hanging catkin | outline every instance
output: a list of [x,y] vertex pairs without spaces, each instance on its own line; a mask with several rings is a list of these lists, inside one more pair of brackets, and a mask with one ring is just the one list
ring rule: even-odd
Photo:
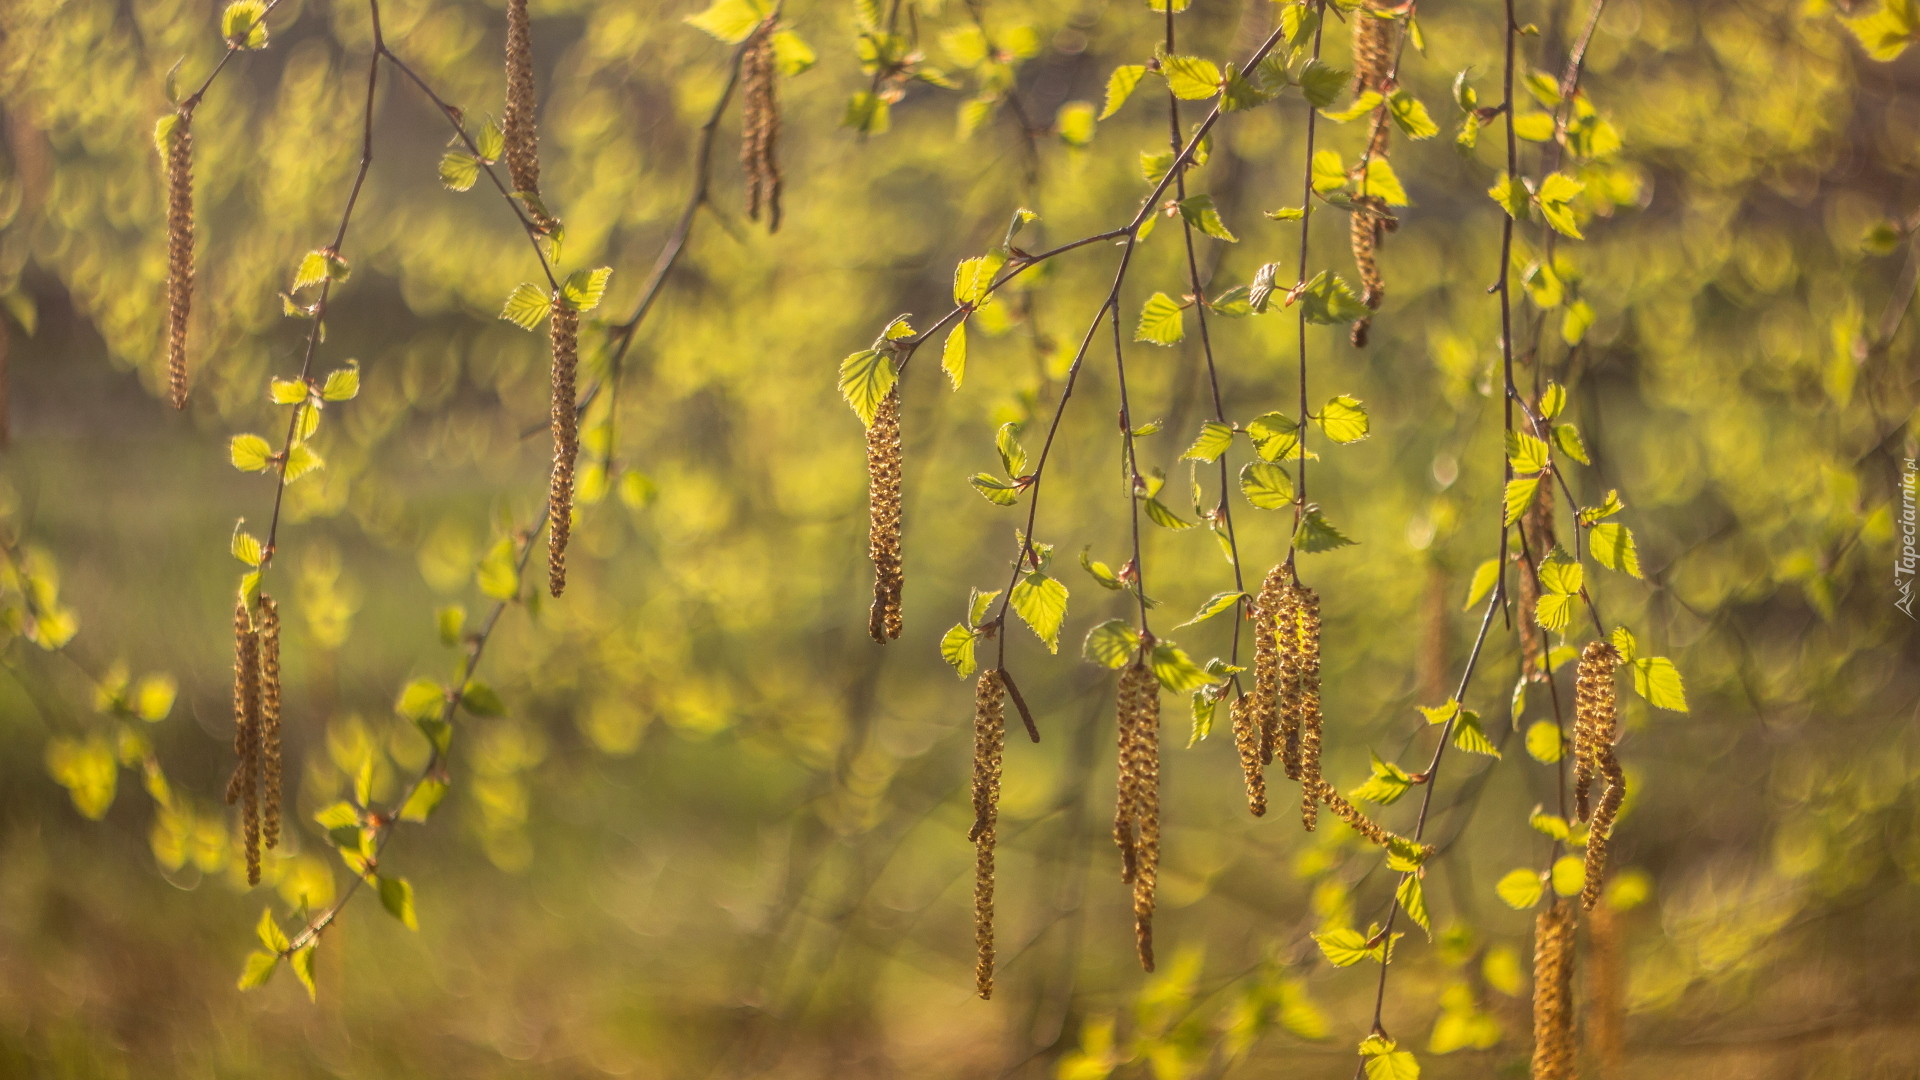
[[774,21],[768,18],[755,30],[741,57],[742,98],[743,102],[741,161],[746,180],[746,208],[749,219],[758,221],[762,207],[767,208],[769,233],[777,232],[781,221],[780,201],[782,182],[776,152],[780,121],[776,96],[776,67],[772,41]]
[[[1398,227],[1383,198],[1365,192],[1366,163],[1375,158],[1386,160],[1389,148],[1389,116],[1384,103],[1371,118],[1368,149],[1353,174],[1361,182],[1351,215],[1350,240],[1362,288],[1362,300],[1369,309],[1378,310],[1384,298],[1385,284],[1377,263],[1377,250],[1384,233]],[[1354,89],[1357,96],[1372,92],[1387,96],[1393,90],[1393,19],[1380,17],[1383,7],[1375,0],[1371,0],[1351,17],[1355,71]],[[1371,321],[1369,316],[1354,322],[1350,338],[1355,347],[1366,347]]]
[[506,20],[506,42],[505,59],[507,86],[506,103],[502,119],[503,153],[515,191],[532,195],[539,194],[539,174],[536,120],[536,94],[532,61],[530,23],[526,0],[508,0]]
[[977,994],[984,1000],[992,997],[995,953],[994,936],[995,842],[1005,729],[1003,688],[996,669],[982,670],[976,686],[972,795],[975,820],[968,836],[976,845],[976,875],[974,893]]
[[902,452],[899,423],[900,401],[897,385],[882,401],[867,432],[867,457],[870,491],[870,557],[874,567],[874,598],[870,612],[869,631],[874,641],[882,643],[898,638],[902,630],[901,602],[903,582],[903,568],[901,548],[902,506],[901,498]]
[[1275,622],[1278,689],[1276,707],[1277,713],[1274,740],[1289,779],[1303,779],[1301,728],[1303,713],[1302,690],[1299,675],[1301,668],[1301,642],[1298,634],[1301,593],[1296,585],[1284,582],[1275,609]]
[[1375,845],[1388,850],[1398,849],[1409,853],[1417,852],[1422,859],[1434,854],[1435,848],[1429,844],[1418,844],[1390,832],[1362,812],[1323,779],[1305,787],[1308,796],[1326,804],[1335,815]]
[[1570,1080],[1573,1076],[1572,988],[1575,930],[1572,907],[1564,900],[1556,900],[1553,905],[1536,916],[1533,1011],[1535,1040],[1531,1073],[1533,1080]]
[[[1261,766],[1270,765],[1276,752],[1282,749],[1280,723],[1280,661],[1278,628],[1287,591],[1286,566],[1282,563],[1274,566],[1266,577],[1253,608],[1255,628],[1255,685],[1249,719],[1258,737],[1258,757]],[[1288,764],[1288,777],[1298,779],[1294,766]]]
[[269,849],[277,847],[280,829],[281,789],[282,774],[280,721],[281,717],[280,628],[276,602],[263,592],[259,598],[260,624],[260,754],[262,762],[263,845]]
[[1132,885],[1137,951],[1144,970],[1154,970],[1152,920],[1155,908],[1160,839],[1159,810],[1159,686],[1157,678],[1144,663],[1137,661],[1122,671],[1117,693],[1118,785],[1114,834],[1122,855],[1124,880]]
[[551,423],[554,447],[549,496],[549,586],[551,595],[558,597],[564,592],[566,578],[565,555],[569,540],[574,490],[574,474],[578,448],[578,407],[576,401],[577,338],[579,314],[562,300],[554,305],[550,321],[552,356],[552,384]]
[[177,409],[185,408],[188,392],[187,338],[194,283],[193,241],[195,225],[192,186],[192,161],[191,112],[180,112],[171,128],[166,158],[168,189],[168,265],[167,286],[168,328],[167,335],[169,391],[171,404]]
[[1588,919],[1591,961],[1588,967],[1589,1001],[1586,1031],[1590,1049],[1600,1068],[1600,1080],[1617,1080],[1622,1076],[1624,1061],[1624,1027],[1626,996],[1626,973],[1623,950],[1623,930],[1619,914],[1611,906],[1603,905],[1594,909]]
[[1255,698],[1244,695],[1234,700],[1230,707],[1233,735],[1243,769],[1250,811],[1255,817],[1263,816],[1267,807],[1264,770],[1261,759],[1263,742],[1259,725]]
[[1616,708],[1613,673],[1620,657],[1617,651],[1608,641],[1596,640],[1585,646],[1576,670],[1576,723],[1574,737],[1576,814],[1579,820],[1586,821],[1590,815],[1590,791],[1597,765],[1597,747],[1611,744],[1616,723]]
[[1290,661],[1293,666],[1290,672],[1283,665],[1282,684],[1293,687],[1289,696],[1297,712],[1297,722],[1289,722],[1288,726],[1298,731],[1299,777],[1304,786],[1302,804],[1303,824],[1309,832],[1316,827],[1318,802],[1312,790],[1321,784],[1320,756],[1322,720],[1320,693],[1320,623],[1318,598],[1313,589],[1295,585],[1292,624],[1280,627],[1283,641],[1291,637],[1295,643],[1291,648],[1282,647],[1283,663]]
[[258,786],[261,742],[260,661],[260,641],[243,598],[236,606],[234,620],[235,635],[234,744],[236,766],[226,792],[226,802],[241,807],[245,855],[249,883],[257,885],[260,878],[260,822]]

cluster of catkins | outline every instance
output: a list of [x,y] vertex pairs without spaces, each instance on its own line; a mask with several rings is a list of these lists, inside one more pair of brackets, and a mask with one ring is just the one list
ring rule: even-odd
[[[1389,150],[1390,119],[1384,101],[1372,117],[1368,148],[1354,172],[1360,193],[1353,198],[1354,209],[1351,215],[1351,245],[1362,286],[1362,300],[1368,308],[1376,311],[1384,300],[1385,286],[1375,255],[1385,233],[1396,230],[1399,222],[1389,211],[1383,198],[1365,193],[1366,163],[1374,158],[1385,160]],[[1392,93],[1394,82],[1393,38],[1395,21],[1380,0],[1369,0],[1352,15],[1355,94],[1378,93],[1384,97]],[[1367,346],[1371,317],[1355,320],[1350,337],[1355,348]]]
[[281,700],[279,619],[275,602],[265,594],[260,594],[257,619],[242,598],[235,608],[235,753],[237,762],[225,794],[226,803],[241,807],[248,882],[258,885],[261,874],[261,849],[277,847],[279,837],[281,790],[280,710]]

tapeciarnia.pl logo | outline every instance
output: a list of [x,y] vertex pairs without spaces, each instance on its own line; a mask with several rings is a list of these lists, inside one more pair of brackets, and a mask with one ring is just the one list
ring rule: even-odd
[[1916,549],[1916,486],[1920,484],[1920,471],[1916,470],[1916,459],[1908,458],[1903,461],[1901,492],[1902,509],[1899,518],[1900,546],[1895,565],[1895,586],[1900,596],[1895,605],[1911,618],[1915,618],[1913,607],[1915,597],[1913,590],[1916,570],[1920,568],[1920,553]]

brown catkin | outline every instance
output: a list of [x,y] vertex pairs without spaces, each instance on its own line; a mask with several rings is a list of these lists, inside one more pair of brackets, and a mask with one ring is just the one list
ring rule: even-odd
[[1005,728],[1004,690],[996,669],[982,670],[976,686],[972,796],[975,819],[969,835],[976,847],[976,876],[974,892],[977,994],[984,1000],[992,997],[995,954],[994,937],[995,844]]
[[[1157,677],[1143,664],[1135,664],[1122,678],[1123,700],[1130,701],[1131,719],[1127,724],[1130,734],[1127,771],[1132,777],[1130,807],[1133,836],[1133,904],[1137,951],[1144,971],[1155,970],[1152,923],[1156,902],[1157,872],[1160,850],[1159,792],[1159,685]],[[1130,691],[1126,685],[1130,678],[1133,684]]]
[[1419,844],[1398,836],[1381,826],[1352,804],[1331,785],[1322,780],[1316,780],[1313,784],[1305,786],[1308,796],[1326,804],[1336,816],[1375,845],[1387,850],[1398,849],[1408,852],[1418,852],[1422,859],[1434,854],[1435,848],[1429,844]]
[[1533,1080],[1572,1080],[1574,1063],[1572,987],[1575,935],[1573,909],[1567,901],[1557,899],[1553,905],[1536,916],[1534,982],[1534,1048],[1531,1073]]
[[1280,628],[1283,638],[1291,635],[1298,640],[1292,654],[1296,667],[1292,673],[1283,672],[1283,684],[1290,680],[1295,687],[1298,715],[1300,778],[1304,786],[1302,808],[1304,827],[1311,832],[1316,826],[1318,801],[1313,797],[1312,788],[1321,782],[1320,758],[1322,723],[1320,692],[1320,620],[1317,594],[1309,587],[1295,586],[1296,596],[1294,624]]
[[1263,742],[1260,731],[1255,698],[1243,695],[1230,705],[1233,735],[1243,769],[1250,811],[1255,817],[1263,816],[1267,808],[1265,777],[1261,758]]
[[177,409],[185,409],[188,393],[188,361],[186,347],[194,281],[193,241],[195,224],[192,185],[192,161],[191,112],[180,112],[172,129],[166,163],[168,186],[168,271],[166,287],[168,314],[167,350],[170,403]]
[[569,540],[573,504],[575,463],[578,453],[578,407],[576,401],[577,339],[579,314],[563,301],[554,305],[550,321],[552,356],[552,389],[551,420],[554,448],[549,497],[549,586],[551,595],[558,598],[564,590],[566,579],[565,555]]
[[252,623],[245,600],[241,599],[235,608],[235,730],[234,743],[236,766],[226,792],[226,801],[241,807],[248,882],[256,886],[260,879],[260,822],[258,785],[260,760],[260,637]]
[[[1255,687],[1249,720],[1254,725],[1258,738],[1258,755],[1261,766],[1270,764],[1277,750],[1282,748],[1280,721],[1281,664],[1278,628],[1288,593],[1286,565],[1282,563],[1274,566],[1266,577],[1254,606],[1255,638]],[[1296,769],[1289,763],[1287,770],[1288,777],[1297,779]]]
[[1611,745],[1602,745],[1597,752],[1599,770],[1606,779],[1606,787],[1592,819],[1585,855],[1585,878],[1581,899],[1584,909],[1592,910],[1598,902],[1601,894],[1611,830],[1624,796],[1625,778]]
[[1296,585],[1284,583],[1275,612],[1276,645],[1278,657],[1278,693],[1275,741],[1289,779],[1303,780],[1301,730],[1303,714],[1302,688],[1299,677],[1301,666],[1301,641],[1298,633],[1301,593]]
[[1610,747],[1616,724],[1616,706],[1614,684],[1614,671],[1619,659],[1618,651],[1608,641],[1596,640],[1586,645],[1576,669],[1576,721],[1574,739],[1576,817],[1584,822],[1590,817],[1590,790],[1597,766],[1597,748],[1603,744]]
[[1594,908],[1588,919],[1590,947],[1588,1014],[1585,1026],[1591,1052],[1600,1067],[1600,1080],[1618,1080],[1623,1072],[1625,1054],[1624,1031],[1626,984],[1623,931],[1619,914],[1608,905]]
[[874,567],[874,595],[868,628],[874,641],[882,643],[899,638],[903,625],[901,603],[904,576],[901,546],[902,512],[902,450],[899,419],[900,401],[897,385],[881,402],[867,431],[867,456],[870,493],[870,557]]
[[536,119],[536,94],[532,61],[530,22],[526,0],[507,0],[505,61],[507,85],[506,103],[502,119],[503,153],[515,191],[536,196],[539,192],[539,174]]
[[263,592],[259,598],[260,622],[260,752],[262,767],[263,845],[269,849],[277,847],[280,831],[281,787],[282,773],[280,719],[281,704],[280,627],[276,602]]
[[[1396,20],[1379,16],[1386,6],[1376,0],[1371,0],[1352,16],[1355,95],[1373,92],[1389,96],[1394,86],[1393,36]],[[1384,233],[1398,226],[1382,198],[1366,194],[1362,185],[1361,194],[1353,199],[1350,240],[1362,288],[1362,301],[1369,308],[1377,311],[1384,299],[1385,283],[1377,264],[1377,250]],[[1356,179],[1365,179],[1365,162],[1373,158],[1386,159],[1389,151],[1390,119],[1384,103],[1371,117],[1368,148],[1355,172]],[[1371,318],[1363,318],[1354,323],[1350,338],[1355,348],[1368,345]]]
[[772,41],[774,22],[769,18],[755,30],[741,57],[742,98],[743,102],[741,160],[746,179],[746,208],[749,219],[758,221],[762,207],[767,208],[769,233],[777,232],[781,221],[780,201],[782,182],[776,151],[780,122],[776,93],[776,69]]

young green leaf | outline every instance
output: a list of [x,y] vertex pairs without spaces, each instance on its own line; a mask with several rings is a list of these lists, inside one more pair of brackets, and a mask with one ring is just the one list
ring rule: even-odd
[[1499,576],[1500,566],[1498,560],[1489,559],[1480,564],[1476,569],[1470,585],[1469,595],[1462,610],[1470,610],[1490,592]]
[[499,317],[529,331],[534,329],[547,318],[552,306],[552,296],[531,283],[521,283],[510,295]]
[[1007,422],[1000,427],[996,435],[996,447],[1008,477],[1017,478],[1025,473],[1027,456],[1017,437],[1020,424],[1013,422]]
[[1356,398],[1346,395],[1341,395],[1328,400],[1317,420],[1322,429],[1332,441],[1342,444],[1348,444],[1367,439],[1369,432],[1369,416],[1362,403]]
[[1529,726],[1525,735],[1525,743],[1529,756],[1542,763],[1551,763],[1559,761],[1563,754],[1563,743],[1559,729],[1552,721],[1540,720]]
[[1104,105],[1097,119],[1104,120],[1113,115],[1123,106],[1145,74],[1145,65],[1133,64],[1116,67],[1110,76],[1107,84]]
[[1330,271],[1322,271],[1310,281],[1300,295],[1300,300],[1306,320],[1311,324],[1330,325],[1350,323],[1371,314],[1371,310],[1356,297],[1343,279]]
[[851,354],[842,361],[839,371],[839,389],[843,398],[860,418],[864,426],[871,427],[880,406],[897,381],[897,376],[891,355],[880,350],[868,349]]
[[1317,193],[1324,195],[1342,189],[1347,185],[1349,178],[1340,153],[1335,150],[1327,149],[1317,151],[1312,159],[1310,168],[1313,190]]
[[1534,475],[1515,478],[1507,482],[1504,489],[1504,523],[1510,526],[1517,522],[1526,509],[1533,503],[1542,476]]
[[1096,130],[1095,110],[1091,102],[1074,101],[1063,104],[1057,112],[1054,127],[1062,142],[1071,147],[1084,148],[1091,144]]
[[1203,604],[1194,617],[1174,628],[1179,629],[1202,622],[1237,606],[1239,602],[1247,597],[1247,593],[1236,591],[1229,591],[1216,594]]
[[1149,660],[1149,665],[1162,686],[1172,693],[1183,694],[1197,690],[1211,681],[1205,670],[1193,662],[1186,653],[1170,641],[1162,640],[1154,644]]
[[256,950],[248,956],[237,985],[240,990],[253,989],[265,984],[271,977],[279,961],[278,954]]
[[1182,460],[1194,460],[1211,463],[1217,460],[1232,444],[1233,428],[1228,424],[1217,421],[1205,421],[1196,440],[1182,455]]
[[963,260],[956,266],[953,292],[956,306],[977,307],[986,300],[998,275],[1007,261],[1007,253],[999,248],[987,254]]
[[1526,474],[1537,473],[1546,467],[1549,459],[1548,446],[1544,441],[1524,432],[1510,430],[1506,435],[1506,450],[1509,462],[1516,474]]
[[1616,522],[1602,522],[1591,527],[1590,546],[1595,559],[1602,565],[1613,570],[1626,573],[1636,578],[1642,577],[1636,546],[1632,533],[1627,527]]
[[967,320],[963,317],[957,321],[949,331],[943,345],[941,362],[943,370],[947,375],[954,390],[959,390],[964,378],[967,353],[967,336],[966,332]]
[[1394,121],[1412,139],[1426,139],[1438,134],[1439,129],[1424,104],[1403,89],[1395,89],[1388,99],[1388,107]]
[[940,643],[940,652],[943,659],[953,667],[962,679],[972,676],[977,669],[975,654],[976,635],[965,623],[952,626],[943,636]]
[[1052,652],[1057,652],[1059,634],[1067,612],[1069,592],[1061,582],[1040,572],[1031,572],[1014,586],[1010,601],[1015,612]]
[[1408,873],[1404,876],[1396,891],[1396,899],[1411,920],[1422,928],[1431,941],[1432,932],[1419,874]]
[[1189,197],[1178,204],[1181,214],[1188,223],[1209,236],[1229,242],[1238,242],[1236,238],[1223,223],[1212,196],[1208,194],[1200,194]]
[[1110,619],[1095,626],[1088,633],[1083,644],[1083,659],[1116,670],[1126,665],[1138,650],[1141,638],[1132,625],[1121,619]]
[[1304,95],[1313,108],[1320,109],[1330,106],[1345,89],[1351,78],[1352,71],[1331,66],[1319,60],[1309,60],[1297,76]]
[[380,899],[384,908],[410,930],[419,930],[414,907],[413,890],[407,879],[383,877],[378,878]]
[[1258,509],[1280,509],[1292,504],[1295,490],[1291,475],[1281,466],[1265,462],[1250,462],[1243,467],[1239,474],[1242,490],[1249,502]]
[[1358,543],[1347,537],[1323,517],[1318,508],[1310,504],[1294,537],[1295,546],[1304,553],[1319,553]]
[[266,949],[277,954],[285,952],[289,946],[288,939],[273,917],[271,907],[264,910],[256,929],[257,937]]
[[[445,188],[457,192],[466,192],[474,186],[480,173],[480,161],[464,151],[449,150],[442,157],[438,166],[438,177]],[[295,288],[301,287],[297,280]]]
[[1133,340],[1167,346],[1180,342],[1184,338],[1183,307],[1163,292],[1155,292],[1143,307]]
[[1209,60],[1190,56],[1166,56],[1161,58],[1161,73],[1167,80],[1169,88],[1175,96],[1183,100],[1205,100],[1220,92],[1223,80],[1219,68]]
[[1379,107],[1383,100],[1382,95],[1374,91],[1368,91],[1356,97],[1346,109],[1331,113],[1325,109],[1320,110],[1320,114],[1327,119],[1336,123],[1344,124],[1369,114]]
[[1298,423],[1280,412],[1270,412],[1257,417],[1249,423],[1246,430],[1259,456],[1266,461],[1278,461],[1294,457],[1299,446],[1298,437]]
[[755,0],[714,0],[704,12],[684,18],[685,22],[708,33],[725,44],[737,44],[745,39],[766,17],[768,10]]
[[1345,928],[1337,928],[1311,934],[1328,961],[1337,967],[1351,966],[1369,958],[1374,952],[1367,947],[1367,937],[1356,930]]
[[1498,760],[1503,754],[1484,732],[1478,714],[1471,710],[1462,710],[1455,722],[1453,738],[1455,747],[1464,752],[1488,756]]
[[300,983],[306,989],[311,1003],[317,1000],[317,987],[314,974],[314,961],[315,945],[309,944],[294,952],[290,959],[290,965]]
[[590,312],[600,304],[612,271],[609,266],[593,269],[584,269],[576,271],[567,278],[561,289],[563,298],[572,309],[578,312]]
[[360,375],[357,361],[350,360],[347,366],[330,372],[322,385],[321,396],[326,402],[341,402],[354,399],[358,394],[360,387]]
[[243,434],[234,437],[230,443],[230,460],[234,466],[242,471],[258,472],[266,469],[272,456],[271,448],[264,438],[251,434]]
[[1525,910],[1536,906],[1544,891],[1544,884],[1538,872],[1524,868],[1518,868],[1504,875],[1495,885],[1495,891],[1499,898],[1510,907],[1517,910]]
[[1377,197],[1391,207],[1407,206],[1409,202],[1405,189],[1388,159],[1379,155],[1368,160],[1365,175],[1355,183],[1355,195]]
[[996,505],[1011,506],[1017,502],[1021,488],[1019,484],[1002,480],[988,473],[980,472],[969,477],[969,483],[985,498]]
[[1551,884],[1554,892],[1563,897],[1569,897],[1577,895],[1583,890],[1585,882],[1585,869],[1584,860],[1581,856],[1568,854],[1562,856],[1554,862],[1550,872]]
[[1584,571],[1582,565],[1571,557],[1563,548],[1556,544],[1540,562],[1538,569],[1539,581],[1543,588],[1553,593],[1567,595],[1579,593],[1584,583]]
[[1157,498],[1145,498],[1143,502],[1143,509],[1151,522],[1164,528],[1177,531],[1193,528],[1195,524],[1182,519]]
[[240,528],[244,523],[244,518],[237,522],[230,540],[230,551],[236,559],[250,566],[258,567],[263,560],[263,549],[259,540]]
[[1689,712],[1682,679],[1675,665],[1666,657],[1640,657],[1632,661],[1635,692],[1655,707],[1682,713]]

